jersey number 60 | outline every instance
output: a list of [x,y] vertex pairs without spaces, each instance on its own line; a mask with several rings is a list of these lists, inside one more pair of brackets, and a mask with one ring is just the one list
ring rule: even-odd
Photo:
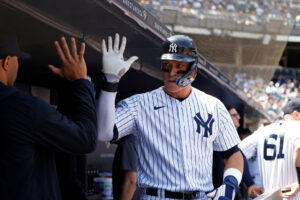
[[[277,148],[277,144],[271,144],[268,142],[272,139],[276,141],[277,141],[278,137],[279,136],[275,134],[272,134],[265,138],[264,143],[264,155],[263,155],[265,160],[274,160],[276,158]],[[281,135],[279,137],[280,138],[279,149],[279,153],[277,155],[277,159],[281,159],[284,158],[283,149],[284,137],[285,136]],[[272,155],[267,155],[268,149],[273,150],[272,153],[273,151]]]

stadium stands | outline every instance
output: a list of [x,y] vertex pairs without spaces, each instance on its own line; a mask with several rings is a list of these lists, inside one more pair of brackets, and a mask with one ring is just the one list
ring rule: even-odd
[[[295,3],[281,3],[277,1],[263,0],[264,1],[255,0],[247,1],[237,0],[233,1],[229,0],[222,1],[216,0],[140,0],[140,3],[176,34],[186,34],[195,40],[199,47],[199,53],[209,60],[213,63],[222,63],[240,65],[278,65],[287,42],[293,41],[300,42],[300,36],[289,37],[295,26],[297,12],[300,12]],[[258,6],[262,4],[262,9]]]
[[274,75],[273,79],[267,84],[260,78],[252,79],[248,77],[246,73],[239,73],[235,74],[234,78],[234,82],[246,93],[248,97],[252,98],[263,106],[263,107],[273,119],[279,119],[282,114],[280,107],[284,106],[289,100],[295,98],[300,97],[299,89],[300,75],[300,69],[294,68],[287,69],[276,69]]
[[[278,108],[292,97],[299,96],[299,80],[295,77],[300,77],[300,69],[279,69],[278,64],[283,51],[291,33],[296,33],[291,31],[298,28],[300,34],[300,15],[298,15],[300,6],[300,1],[268,0],[138,0],[147,9],[152,9],[152,13],[160,18],[164,24],[168,25],[177,33],[189,34],[197,40],[197,45],[201,46],[198,51],[214,64],[220,63],[219,70],[223,72],[230,80],[234,82],[251,98],[260,103],[274,120],[281,112]],[[282,38],[283,35],[287,37]]]
[[293,22],[292,18],[297,14],[297,10],[299,7],[299,5],[292,2],[286,1],[256,0],[252,1],[242,0],[236,0],[238,1],[230,0],[166,0],[139,0],[141,4],[155,6],[172,6],[181,9],[184,14],[191,15],[200,16],[204,11],[208,11],[212,14],[225,16],[229,14],[233,16],[239,23],[254,24],[262,22],[262,19],[269,20],[273,18],[277,18],[282,19],[287,23]]
[[243,18],[245,23],[258,23],[261,21],[261,17],[274,18],[283,18],[288,22],[297,12],[299,5],[288,1],[281,1],[259,0],[250,1],[244,0],[236,0],[238,1],[230,0],[168,0],[139,0],[141,4],[147,5],[158,6],[172,6],[180,8],[183,12],[187,14],[198,15],[204,10],[216,14],[220,14],[224,15],[224,12],[229,13],[238,13],[240,17],[244,15],[245,16],[236,20],[242,20],[243,22]]

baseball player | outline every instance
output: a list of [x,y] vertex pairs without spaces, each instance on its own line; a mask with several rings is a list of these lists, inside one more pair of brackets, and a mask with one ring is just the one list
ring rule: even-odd
[[198,90],[190,85],[196,77],[197,63],[197,50],[191,38],[181,35],[172,36],[166,39],[162,46],[161,64],[164,86],[149,92],[132,96],[118,103],[116,109],[114,104],[118,83],[122,75],[126,72],[137,57],[132,57],[124,62],[123,55],[127,39],[123,37],[121,46],[119,50],[119,35],[116,34],[114,44],[109,36],[107,49],[104,39],[102,43],[103,61],[103,72],[107,79],[100,94],[97,111],[98,115],[98,122],[99,140],[104,141],[117,140],[134,132],[137,136],[137,151],[139,159],[137,174],[137,182],[139,187],[143,189],[142,199],[209,199],[205,193],[213,190],[212,177],[212,150],[221,151],[228,160],[225,168],[223,184],[213,192],[213,199],[221,199],[232,200],[241,180],[243,169],[243,158],[237,146],[240,140],[230,117],[224,105],[217,99]]
[[[253,180],[250,173],[247,160],[243,155],[244,163],[244,171],[241,184],[239,190],[236,195],[235,199],[237,200],[244,199],[247,197],[247,192],[250,197],[255,197],[260,194],[262,193],[262,188],[256,185]],[[219,187],[222,183],[222,179],[219,177],[223,177],[224,169],[224,161],[222,157],[222,153],[214,151],[213,154],[213,183],[215,187]],[[230,105],[226,105],[226,109],[227,109],[230,115],[234,125],[237,130],[240,126],[240,116],[235,107]],[[240,137],[241,139],[241,134]]]
[[300,132],[299,134],[300,126],[300,99],[294,99],[288,103],[283,109],[284,115],[284,121],[274,123],[265,127],[260,128],[250,136],[241,142],[240,147],[247,159],[250,159],[257,156],[259,169],[261,175],[263,188],[265,192],[273,191],[282,188],[288,187],[289,190],[283,191],[282,198],[300,199],[300,194],[298,193],[300,190],[297,177],[299,177],[300,172],[297,173],[296,167],[300,167],[300,156],[298,155],[300,151]]

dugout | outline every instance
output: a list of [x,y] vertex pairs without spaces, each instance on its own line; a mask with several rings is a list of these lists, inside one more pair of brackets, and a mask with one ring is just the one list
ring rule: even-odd
[[[102,39],[117,32],[127,36],[127,45],[125,57],[136,55],[140,58],[134,65],[130,72],[125,75],[120,84],[118,96],[118,100],[122,99],[136,93],[148,91],[162,85],[159,56],[161,41],[172,33],[153,16],[136,2],[131,0],[53,0],[49,1],[31,0],[0,0],[0,9],[1,25],[5,24],[11,26],[16,30],[22,49],[32,55],[31,59],[20,61],[20,67],[17,82],[17,86],[23,91],[33,95],[40,96],[50,103],[55,104],[55,88],[59,86],[60,80],[50,72],[47,66],[49,64],[60,65],[52,42],[62,36],[72,36],[86,42],[87,46],[85,58],[87,63],[89,76],[96,76],[101,70],[101,56],[100,43]],[[261,107],[234,85],[207,60],[199,54],[199,74],[193,85],[198,88],[218,98],[226,104],[235,105],[246,118],[258,121],[258,119],[268,117]],[[100,143],[97,151],[89,156],[89,164],[96,167],[101,171],[108,171],[112,160],[114,147],[110,149],[109,145]],[[6,31],[2,27],[0,31]]]

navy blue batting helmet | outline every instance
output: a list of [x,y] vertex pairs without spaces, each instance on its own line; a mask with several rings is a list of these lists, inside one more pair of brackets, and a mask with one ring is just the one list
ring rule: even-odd
[[176,80],[176,84],[181,87],[186,87],[186,86],[194,81],[193,73],[196,72],[198,59],[197,58],[197,50],[196,46],[191,38],[187,36],[181,35],[175,35],[168,38],[163,42],[162,47],[163,51],[161,56],[161,60],[171,60],[190,63],[189,68],[183,73],[185,74],[181,76]]

